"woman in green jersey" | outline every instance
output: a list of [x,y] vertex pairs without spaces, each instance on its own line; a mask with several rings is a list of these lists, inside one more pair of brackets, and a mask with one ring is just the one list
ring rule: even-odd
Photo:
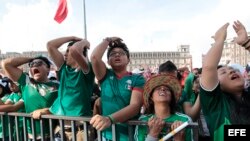
[[[243,77],[240,72],[228,66],[218,66],[219,62],[221,58],[223,49],[227,35],[227,29],[230,23],[227,23],[220,28],[219,28],[213,37],[215,41],[213,45],[205,56],[202,68],[202,73],[200,81],[201,86],[200,97],[202,108],[205,118],[207,122],[211,137],[215,141],[220,141],[224,140],[224,125],[237,124],[250,124],[250,99],[249,90],[245,90],[244,87],[245,82]],[[242,23],[238,21],[234,21],[233,27],[237,35],[237,37],[233,40],[239,45],[245,47],[246,51],[250,49],[250,40],[247,35],[246,29]]]

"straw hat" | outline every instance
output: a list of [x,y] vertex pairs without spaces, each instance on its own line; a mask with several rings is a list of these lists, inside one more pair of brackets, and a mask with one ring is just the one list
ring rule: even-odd
[[176,101],[178,101],[181,95],[181,87],[180,83],[176,77],[168,74],[157,74],[159,75],[152,76],[146,83],[144,87],[143,96],[144,100],[144,104],[147,106],[148,106],[148,102],[150,97],[150,95],[155,88],[162,85],[170,87],[174,92],[175,97]]

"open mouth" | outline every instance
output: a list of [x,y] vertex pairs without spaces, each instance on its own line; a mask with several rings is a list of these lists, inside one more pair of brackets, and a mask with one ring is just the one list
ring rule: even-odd
[[159,93],[159,96],[163,96],[167,95],[163,92]]
[[33,69],[33,73],[34,75],[39,73],[41,72],[37,69]]
[[231,80],[234,80],[240,78],[239,75],[235,74],[234,73],[231,77]]

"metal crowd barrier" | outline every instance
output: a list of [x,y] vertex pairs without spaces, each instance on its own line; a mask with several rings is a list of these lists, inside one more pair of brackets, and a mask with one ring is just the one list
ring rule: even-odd
[[[85,131],[83,135],[84,141],[102,141],[101,133],[100,131],[96,131],[97,135],[96,134],[96,139],[91,138],[89,132],[90,127],[89,122],[91,118],[92,117],[74,117],[66,116],[46,115],[42,115],[40,120],[38,120],[40,124],[41,136],[40,140],[43,141],[53,141],[55,140],[55,136],[53,124],[56,122],[59,122],[61,139],[61,141],[65,141],[66,139],[65,134],[63,134],[65,130],[65,121],[70,121],[70,123],[72,134],[72,141],[76,141],[76,133],[77,131],[76,126],[76,122],[80,122],[83,129]],[[31,120],[32,134],[33,135],[32,140],[34,141],[38,138],[36,138],[35,129],[35,123],[34,125],[35,120],[32,118],[30,114],[24,113],[12,112],[10,113],[0,112],[0,118],[2,125],[2,137],[3,135],[2,141],[26,141],[30,140],[28,136],[27,129],[27,124],[26,120],[29,119]],[[128,141],[133,141],[134,135],[134,133],[133,126],[140,125],[147,125],[147,123],[145,122],[135,120],[131,120],[127,122],[129,126],[128,133],[129,131],[129,137]],[[198,123],[189,123],[191,124],[186,127],[188,128],[192,128],[193,130],[193,135],[194,141],[198,141]],[[44,121],[48,119],[49,125],[49,136],[45,136],[44,129]],[[116,141],[116,124],[112,124],[112,133],[113,141]],[[23,128],[21,133],[19,126],[19,118],[23,118],[23,124],[22,122]],[[166,127],[170,127],[171,123],[166,123]],[[8,128],[8,135],[10,136],[6,136],[6,129],[4,128]],[[19,139],[21,135],[22,139]]]

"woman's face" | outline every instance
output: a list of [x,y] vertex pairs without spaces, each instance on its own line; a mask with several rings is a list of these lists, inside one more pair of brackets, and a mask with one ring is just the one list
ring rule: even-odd
[[226,92],[233,93],[241,90],[241,92],[244,88],[244,86],[245,82],[242,74],[238,71],[237,71],[231,67],[228,67],[227,66],[219,68],[217,72],[218,74],[218,79],[219,79],[222,90]]
[[171,92],[169,88],[170,87],[164,86],[159,86],[155,88],[152,95],[152,101],[155,103],[160,103],[162,102],[167,103],[165,102],[170,103],[171,99]]

